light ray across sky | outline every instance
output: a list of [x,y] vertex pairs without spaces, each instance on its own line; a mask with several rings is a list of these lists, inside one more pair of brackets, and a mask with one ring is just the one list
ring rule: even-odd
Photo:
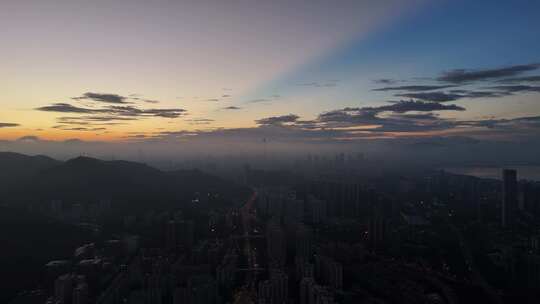
[[[4,89],[0,98],[0,139],[12,140],[26,136],[38,136],[43,139],[62,140],[73,138],[97,141],[176,139],[187,134],[211,138],[274,132],[276,136],[324,140],[363,137],[438,136],[457,133],[471,136],[520,134],[539,135],[534,117],[540,116],[539,94],[540,54],[538,3],[522,0],[509,2],[477,1],[273,1],[91,1],[48,1],[24,0],[5,2],[0,13],[1,38],[4,46],[0,51],[0,79]],[[370,130],[348,135],[347,129]],[[294,115],[294,120],[281,122],[290,115]],[[270,128],[264,121],[275,121]]]

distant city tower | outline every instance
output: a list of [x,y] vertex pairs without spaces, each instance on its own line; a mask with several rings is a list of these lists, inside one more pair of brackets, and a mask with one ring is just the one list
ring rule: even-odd
[[510,169],[504,169],[503,172],[503,191],[502,212],[502,216],[501,218],[503,227],[509,227],[514,223],[517,209],[518,201],[517,171],[516,170]]

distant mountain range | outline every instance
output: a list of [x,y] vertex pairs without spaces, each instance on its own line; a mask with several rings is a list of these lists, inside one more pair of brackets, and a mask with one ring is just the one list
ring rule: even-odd
[[162,171],[144,164],[126,161],[105,161],[88,157],[79,157],[63,162],[44,156],[30,156],[14,153],[2,152],[0,156],[0,180],[3,186],[0,190],[0,201],[34,201],[39,200],[48,201],[54,199],[85,202],[103,199],[109,199],[125,202],[173,202],[187,199],[198,193],[216,192],[228,197],[238,197],[248,193],[248,189],[233,183],[197,170]]

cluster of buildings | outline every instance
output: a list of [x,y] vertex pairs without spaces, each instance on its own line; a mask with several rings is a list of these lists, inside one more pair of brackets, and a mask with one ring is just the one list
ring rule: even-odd
[[127,235],[121,239],[112,239],[106,240],[98,244],[94,243],[89,243],[82,245],[74,250],[73,255],[68,259],[50,261],[45,265],[44,278],[45,288],[50,296],[48,298],[46,304],[78,304],[95,303],[102,287],[111,283],[116,275],[122,272],[125,267],[125,263],[131,259],[138,251],[139,247],[139,236]]
[[[123,230],[114,237],[80,245],[69,259],[52,261],[46,265],[48,304],[112,304],[251,303],[274,304],[298,303],[306,304],[359,303],[461,303],[473,299],[482,302],[500,298],[515,300],[534,295],[540,284],[540,184],[519,180],[515,170],[503,170],[502,181],[486,180],[438,172],[406,178],[399,176],[373,182],[347,175],[325,175],[296,184],[253,187],[253,196],[246,201],[228,206],[204,206],[193,201],[188,207],[136,215],[124,215],[119,221]],[[51,213],[59,215],[68,210],[72,215],[78,207],[69,208],[55,200],[51,205]],[[96,215],[110,210],[110,202],[105,201],[94,206]],[[364,161],[362,154],[352,158],[338,157],[333,161],[341,163]],[[311,159],[314,164],[321,160]]]

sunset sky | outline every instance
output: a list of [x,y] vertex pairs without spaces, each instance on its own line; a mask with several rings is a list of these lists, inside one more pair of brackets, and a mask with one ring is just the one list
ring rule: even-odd
[[54,140],[79,139],[85,141],[180,140],[186,137],[269,137],[300,140],[346,140],[411,136],[445,136],[456,135],[483,138],[539,138],[540,131],[540,1],[510,1],[411,0],[359,1],[279,0],[275,1],[223,0],[172,1],[106,0],[83,1],[71,0],[6,0],[0,6],[0,84],[0,140]]

